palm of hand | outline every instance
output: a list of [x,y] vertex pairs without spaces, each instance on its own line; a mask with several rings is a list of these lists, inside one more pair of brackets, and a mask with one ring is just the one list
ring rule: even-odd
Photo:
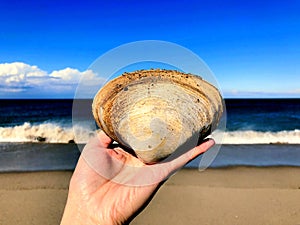
[[129,222],[146,205],[160,185],[160,183],[176,170],[181,167],[189,161],[210,148],[214,143],[211,139],[176,159],[164,164],[146,165],[138,159],[123,150],[119,148],[112,149],[108,148],[112,140],[103,133],[99,133],[99,137],[88,143],[83,152],[79,160],[70,183],[70,187],[68,199],[63,219],[61,224],[71,224],[67,221],[73,219],[72,224],[124,224]]

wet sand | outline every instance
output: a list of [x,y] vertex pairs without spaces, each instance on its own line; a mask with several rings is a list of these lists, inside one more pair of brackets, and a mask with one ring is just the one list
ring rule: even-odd
[[[208,225],[215,224],[222,225],[270,224],[274,225],[291,224],[300,225],[300,167],[270,167],[266,168],[248,167],[235,167],[233,168],[208,169],[203,172],[193,169],[184,169],[180,171],[164,184],[149,205],[131,224],[137,225],[142,224],[171,224]],[[54,171],[52,172],[0,173],[0,225],[8,225],[25,224],[35,225],[59,224],[67,197],[68,187],[72,172],[68,171]]]

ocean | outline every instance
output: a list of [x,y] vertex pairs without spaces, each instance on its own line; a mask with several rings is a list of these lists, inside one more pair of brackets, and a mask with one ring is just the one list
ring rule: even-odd
[[[59,100],[55,99],[29,100],[0,100],[0,171],[25,171],[48,170],[69,170],[74,168],[82,148],[88,139],[92,136],[96,126],[92,118],[91,107],[92,100],[76,100],[75,108],[72,99]],[[210,166],[211,167],[246,166],[300,166],[300,99],[225,99],[226,107],[226,131],[223,136],[219,153]],[[186,166],[188,167],[199,167],[199,158]],[[79,104],[80,110],[76,109]]]

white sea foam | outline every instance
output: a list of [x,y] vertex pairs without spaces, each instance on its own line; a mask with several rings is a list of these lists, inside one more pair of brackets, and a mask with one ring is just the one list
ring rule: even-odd
[[[26,122],[22,125],[11,127],[0,127],[0,142],[37,142],[41,141],[41,138],[45,138],[44,142],[51,143],[67,143],[72,140],[78,143],[86,143],[87,141],[94,133],[88,126],[84,125],[77,125],[73,127],[69,126],[64,126],[60,124],[52,123],[46,123],[35,125]],[[278,144],[300,144],[300,130],[289,131],[269,132],[261,132],[249,130],[247,131],[234,131],[226,132],[222,134],[218,134],[220,140],[215,140],[220,144],[271,144],[269,143]]]
[[0,127],[0,142],[37,142],[42,140],[40,139],[45,139],[42,141],[49,143],[67,143],[70,141],[74,141],[77,143],[85,143],[93,133],[90,130],[84,127],[77,126],[73,127],[64,127],[61,125],[53,123],[46,123],[35,125],[26,122],[22,125],[11,127]]
[[300,130],[289,131],[267,132],[261,132],[249,130],[247,131],[235,131],[225,132],[223,137],[222,144],[271,144],[269,143],[276,144],[300,144]]

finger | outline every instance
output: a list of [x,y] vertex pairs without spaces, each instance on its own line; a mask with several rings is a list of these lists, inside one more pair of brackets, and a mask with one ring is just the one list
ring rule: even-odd
[[172,165],[174,168],[171,167],[171,169],[176,170],[180,168],[189,162],[194,159],[208,150],[215,144],[214,140],[211,139],[207,139],[199,145],[188,151],[176,159],[175,158]]
[[118,154],[114,149],[104,148],[106,147],[86,145],[81,154],[81,159],[82,157],[81,163],[86,165],[84,167],[88,166],[90,171],[92,174],[96,173],[102,177],[106,180],[111,180],[120,173],[125,164],[125,158],[123,154]]
[[121,154],[123,158],[123,161],[126,165],[136,167],[140,167],[145,165],[142,161],[128,152],[123,149],[119,147],[113,149],[115,153],[111,155],[117,158],[119,158]]
[[139,186],[143,186],[155,184],[158,184],[166,179],[176,171],[193,159],[206,151],[214,145],[214,141],[209,139],[204,142],[198,146],[191,149],[184,153],[180,155],[176,155],[176,157],[170,157],[170,161],[163,161],[159,163],[150,165],[145,165],[141,167],[135,166],[128,166],[124,167],[122,173],[124,176],[120,177],[123,178],[117,181],[128,185]]
[[188,162],[194,159],[208,150],[213,146],[215,145],[215,141],[212,139],[208,139],[208,140],[195,147],[195,148],[191,150],[190,159]]
[[[103,162],[103,160],[97,160],[100,167],[95,169],[98,173],[107,178],[112,182],[124,185],[133,186],[149,185],[149,180],[151,183],[158,183],[156,182],[151,182],[148,175],[150,171],[146,169],[144,174],[143,169],[146,165],[141,160],[119,147],[111,149],[107,149],[107,159],[109,158],[110,162],[108,163]],[[107,164],[109,167],[104,170],[103,167],[105,167]],[[95,156],[94,156],[92,160],[95,160]],[[105,172],[109,170],[109,173]]]
[[112,141],[112,139],[107,136],[103,131],[99,131],[96,136],[90,139],[82,151],[80,159],[76,167],[85,168],[86,174],[88,170],[90,174],[94,173],[94,172],[101,176],[107,180],[111,179],[118,174],[124,165],[125,157],[121,154],[119,154],[112,149],[108,148]]
[[95,136],[89,139],[85,147],[83,148],[106,148],[112,143],[112,139],[110,138],[101,130],[102,131],[97,131]]
[[97,135],[99,140],[99,145],[100,143],[101,147],[107,148],[112,142],[113,140],[108,136],[101,130],[102,131],[99,131]]
[[209,149],[215,144],[214,140],[210,139],[207,139],[207,140],[199,145],[177,157],[172,160],[167,162],[163,164],[156,164],[157,168],[160,168],[163,172],[164,179],[171,175],[176,171],[181,168],[189,162],[194,159],[201,154],[205,152]]

